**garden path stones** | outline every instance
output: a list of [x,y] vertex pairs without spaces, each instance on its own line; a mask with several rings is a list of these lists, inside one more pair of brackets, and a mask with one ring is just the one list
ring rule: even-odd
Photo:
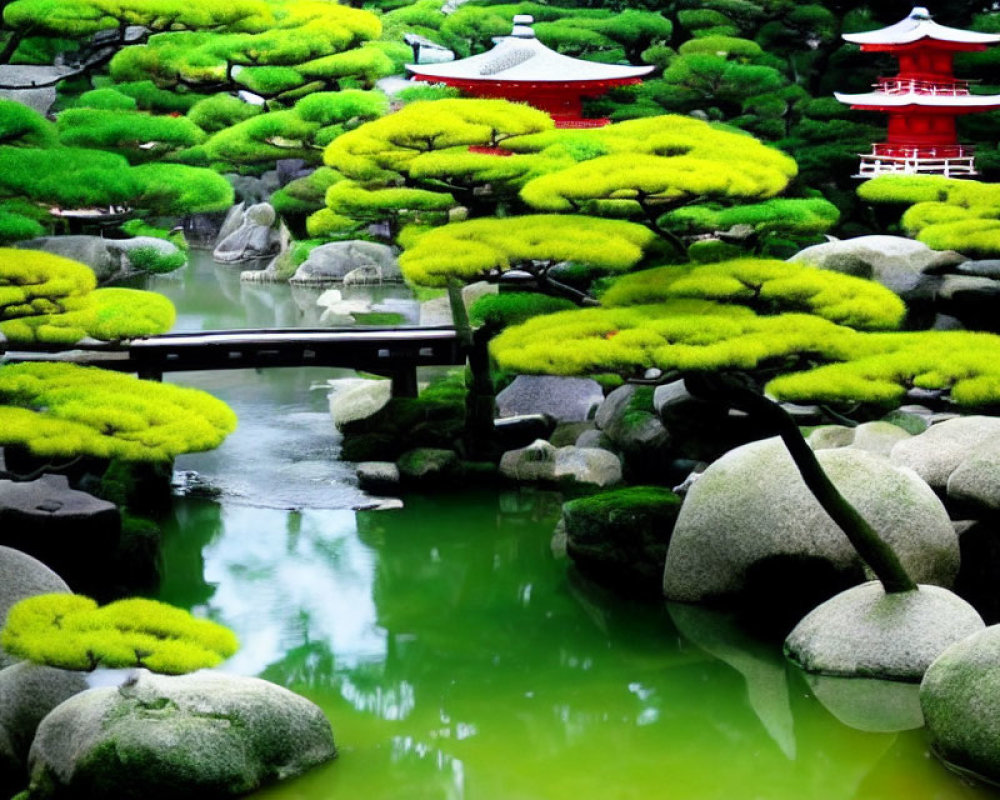
[[120,800],[164,800],[181,797],[229,797],[251,792],[265,784],[295,776],[334,757],[335,749],[329,722],[316,705],[291,691],[263,680],[205,671],[183,676],[158,676],[141,670],[121,686],[92,689],[76,695],[61,704],[42,721],[30,750],[29,765],[33,800],[64,796],[116,798]]
[[603,390],[596,381],[586,378],[548,376],[518,375],[511,384],[498,393],[496,400],[499,417],[509,417],[527,414],[546,414],[559,422],[578,422],[590,419],[596,409],[604,400]]
[[[696,602],[750,591],[759,580],[791,605],[799,592],[816,592],[821,576],[835,591],[862,580],[861,561],[847,539],[809,492],[780,439],[772,438],[737,447],[709,466],[690,488],[680,512],[666,560],[664,591],[669,600]],[[894,467],[884,458],[851,447],[817,451],[820,464],[843,494],[894,549],[914,581],[950,585],[959,569],[958,539],[944,507],[932,490],[911,471]]]
[[65,476],[45,475],[37,480],[20,482],[0,480],[0,543],[32,555],[71,581],[89,571],[93,572],[117,550],[120,542],[121,528],[120,513],[115,505],[84,492],[71,489]]
[[27,783],[27,762],[29,750],[37,728],[41,721],[51,710],[70,697],[89,688],[83,672],[66,670],[24,662],[0,670],[0,793],[12,793]]
[[327,243],[312,249],[306,261],[301,264],[290,280],[292,284],[367,283],[399,282],[403,280],[394,249],[387,245],[360,240]]
[[879,581],[872,581],[844,591],[819,606],[801,620],[787,638],[785,644],[786,655],[806,671],[830,675],[919,681],[931,663],[951,645],[984,629],[985,624],[973,607],[952,592],[937,586],[923,585],[916,591],[887,594]]
[[[0,545],[0,629],[5,622],[7,614],[11,606],[23,599],[40,594],[53,593],[68,593],[72,590],[56,573],[36,559],[15,549]],[[13,664],[16,660],[8,656],[0,647],[0,669]]]
[[935,753],[951,765],[979,774],[994,783],[1000,781],[1000,669],[1000,626],[992,626],[946,649],[928,668],[920,688],[921,705]]

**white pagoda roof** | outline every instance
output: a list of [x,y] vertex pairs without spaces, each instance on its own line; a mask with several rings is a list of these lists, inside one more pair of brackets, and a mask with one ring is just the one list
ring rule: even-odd
[[842,35],[846,41],[863,45],[905,45],[924,39],[930,39],[945,42],[964,44],[990,44],[1000,42],[1000,35],[963,30],[940,25],[933,21],[927,7],[914,7],[909,16],[899,22],[881,29],[867,32]]
[[917,106],[939,108],[991,108],[1000,106],[1000,95],[939,95],[923,94],[915,92],[897,93],[871,92],[856,94],[835,93],[836,100],[854,106],[867,106],[896,107]]
[[424,78],[493,81],[550,82],[557,83],[612,80],[638,78],[653,72],[654,66],[625,66],[580,60],[557,53],[535,38],[533,29],[520,16],[515,19],[514,35],[501,38],[494,48],[484,53],[455,61],[436,64],[408,64],[405,69]]

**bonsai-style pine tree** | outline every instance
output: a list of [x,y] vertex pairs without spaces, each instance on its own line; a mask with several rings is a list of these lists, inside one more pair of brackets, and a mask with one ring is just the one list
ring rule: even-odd
[[893,332],[905,313],[900,299],[879,285],[843,275],[775,261],[744,260],[700,266],[667,267],[624,276],[603,297],[604,307],[569,311],[537,317],[504,331],[493,340],[491,351],[500,367],[524,373],[580,375],[614,372],[630,379],[655,366],[669,378],[684,377],[691,392],[717,402],[720,398],[759,417],[781,435],[809,488],[847,535],[889,592],[910,590],[915,587],[892,553],[825,476],[791,418],[762,393],[787,401],[829,404],[846,410],[861,405],[889,410],[899,404],[911,386],[942,390],[957,407],[986,408],[1000,401],[1000,337],[972,332]]
[[89,597],[75,594],[45,594],[29,597],[12,606],[0,635],[0,644],[9,655],[36,663],[63,669],[92,671],[98,668],[143,668],[163,674],[182,674],[216,666],[236,652],[240,644],[232,630],[210,620],[196,618],[186,611],[157,601],[141,598],[119,600],[101,607]]
[[[448,218],[442,213],[457,204],[482,213],[493,213],[500,199],[512,195],[522,183],[533,159],[502,157],[488,153],[470,152],[470,148],[497,148],[513,138],[550,129],[554,125],[547,114],[527,106],[499,100],[440,100],[411,103],[396,113],[368,123],[335,139],[324,153],[324,162],[347,179],[330,187],[327,197],[328,208],[311,220],[311,232],[320,235],[361,223],[389,221],[392,236],[404,222],[416,219],[443,222]],[[489,183],[489,194],[482,192]]]

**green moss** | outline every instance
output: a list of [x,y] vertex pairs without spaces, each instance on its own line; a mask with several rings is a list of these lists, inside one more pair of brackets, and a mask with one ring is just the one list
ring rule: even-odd
[[183,267],[187,262],[186,256],[183,252],[161,253],[156,247],[141,247],[128,250],[128,259],[133,268],[155,274],[169,273]]

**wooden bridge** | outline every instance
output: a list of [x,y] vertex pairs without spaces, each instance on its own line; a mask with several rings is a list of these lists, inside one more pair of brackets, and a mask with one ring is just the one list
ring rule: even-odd
[[79,343],[72,349],[36,344],[30,345],[10,344],[2,356],[3,362],[44,361],[68,362],[133,373],[143,378],[161,380],[164,373],[178,371],[315,366],[348,368],[391,377],[394,396],[415,396],[417,391],[416,368],[420,366],[465,364],[467,349],[455,327],[376,328],[268,329],[173,333],[136,339],[121,343]]

